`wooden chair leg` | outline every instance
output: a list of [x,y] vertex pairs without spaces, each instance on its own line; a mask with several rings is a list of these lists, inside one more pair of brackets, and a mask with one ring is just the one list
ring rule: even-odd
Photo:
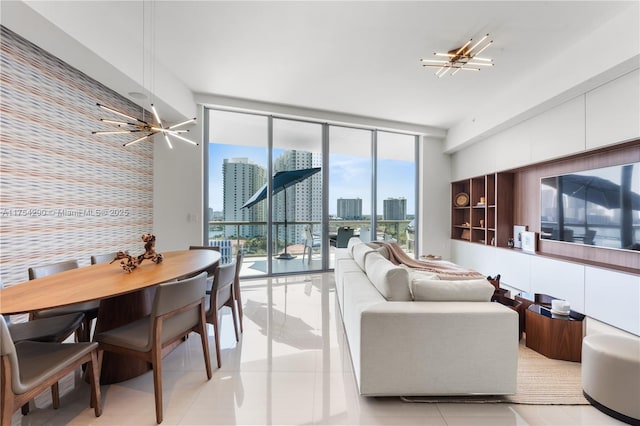
[[211,319],[211,322],[213,326],[214,330],[215,345],[216,349],[217,364],[218,368],[221,368],[221,355],[220,346],[219,329],[218,316],[218,312],[214,312]]
[[240,331],[242,334],[243,330],[243,310],[242,305],[241,292],[239,286],[239,281],[238,283],[234,283],[234,295],[237,307],[237,310],[240,328]]
[[163,411],[162,378],[162,366],[161,347],[153,350],[152,356],[152,360],[154,383],[155,404],[156,410],[156,419],[158,424],[162,423],[163,419]]
[[232,312],[232,316],[236,341],[239,342],[239,337],[238,324],[236,306],[235,297],[235,293],[232,288],[231,295],[231,299],[226,302],[225,306],[231,307],[230,308]]
[[102,357],[102,350],[99,354],[95,351],[91,353],[91,361],[88,366],[90,372],[89,377],[90,377],[91,395],[90,406],[94,408],[94,413],[96,417],[101,416],[101,399],[100,382],[99,384],[100,376],[100,369]]
[[14,401],[13,399],[14,395],[10,392],[4,392],[3,388],[2,396],[1,409],[2,411],[0,420],[0,424],[4,426],[5,425],[11,425],[11,420],[13,415],[14,407]]
[[59,394],[59,390],[58,381],[51,386],[52,404],[53,409],[58,409],[60,404]]
[[212,373],[210,359],[210,354],[208,345],[208,341],[206,333],[206,323],[203,316],[202,320],[198,327],[198,333],[200,334],[203,351],[205,366],[208,380],[212,379]]

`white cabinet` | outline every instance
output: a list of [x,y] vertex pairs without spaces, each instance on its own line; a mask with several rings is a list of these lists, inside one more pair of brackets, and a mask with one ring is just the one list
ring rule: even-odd
[[503,249],[496,250],[496,270],[501,276],[501,283],[528,293],[532,291],[530,278],[531,274],[531,260],[533,256],[525,254],[517,250]]
[[634,139],[640,137],[640,70],[635,70],[612,81],[598,88],[586,93],[586,150]]
[[615,327],[623,329],[636,335],[640,335],[640,276],[587,266],[585,270],[585,314]]
[[584,270],[585,266],[581,264],[567,262],[539,256],[531,256],[531,284],[532,292],[547,294],[557,298],[564,299],[568,301],[573,309],[584,314]]

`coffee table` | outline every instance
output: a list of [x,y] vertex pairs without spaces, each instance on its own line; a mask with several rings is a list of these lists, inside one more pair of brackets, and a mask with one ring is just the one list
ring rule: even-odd
[[526,311],[526,346],[549,358],[577,362],[581,361],[582,340],[584,336],[584,315],[571,310],[569,315],[558,315],[551,312],[550,308],[532,303]]

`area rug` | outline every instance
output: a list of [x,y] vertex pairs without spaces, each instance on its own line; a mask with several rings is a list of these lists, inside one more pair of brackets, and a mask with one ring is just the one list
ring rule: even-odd
[[517,389],[516,394],[501,396],[462,396],[440,397],[400,397],[405,402],[441,403],[503,403],[537,405],[589,405],[582,392],[581,375],[581,363],[550,359],[526,347],[523,339],[519,346]]

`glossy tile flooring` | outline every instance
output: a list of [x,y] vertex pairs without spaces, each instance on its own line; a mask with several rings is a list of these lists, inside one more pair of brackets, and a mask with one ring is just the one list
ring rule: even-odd
[[[605,425],[623,424],[588,406],[538,406],[495,404],[434,404],[404,403],[396,398],[363,398],[357,393],[347,347],[335,299],[332,273],[241,281],[245,309],[244,332],[239,343],[235,341],[230,312],[222,312],[222,368],[214,370],[213,378],[207,382],[199,340],[195,334],[165,358],[163,375],[164,389],[164,425],[242,424],[257,425],[310,425],[314,424],[373,425]],[[48,402],[48,391],[38,398],[37,407],[28,416],[22,417],[18,411],[13,418],[13,424],[80,425],[155,425],[153,379],[150,373],[122,383],[102,387],[103,415],[96,419],[88,405],[90,388],[82,382],[74,389],[74,377],[68,378],[70,389],[63,397],[60,410],[52,410]],[[212,363],[215,367],[214,342],[210,335]]]

